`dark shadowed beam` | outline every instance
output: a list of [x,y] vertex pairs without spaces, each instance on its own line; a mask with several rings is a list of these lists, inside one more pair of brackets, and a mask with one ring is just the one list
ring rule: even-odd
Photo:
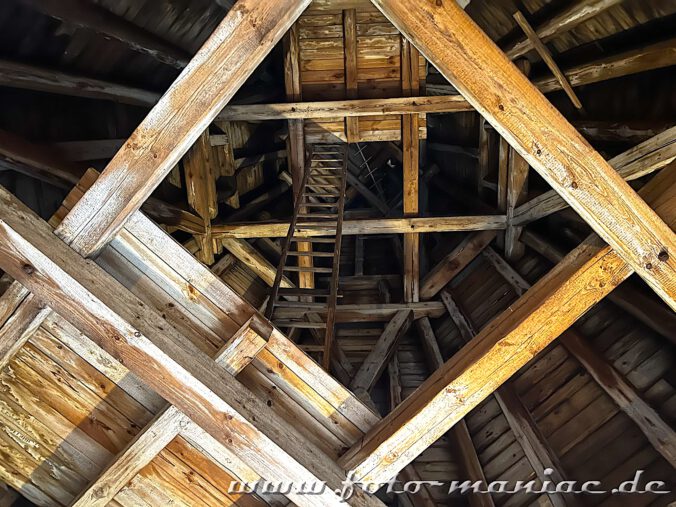
[[186,66],[190,59],[189,55],[185,52],[164,41],[159,37],[94,3],[82,0],[19,0],[24,4],[46,15],[60,20],[69,24],[89,30],[107,39],[111,39],[121,42],[134,51],[148,55],[163,63],[180,69]]

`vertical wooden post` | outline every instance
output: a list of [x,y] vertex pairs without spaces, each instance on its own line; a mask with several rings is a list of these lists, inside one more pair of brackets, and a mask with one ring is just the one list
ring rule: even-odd
[[[357,41],[357,17],[355,9],[349,9],[344,11],[343,15],[344,31],[345,73],[346,99],[358,99]],[[346,131],[348,143],[358,142],[359,138],[359,118],[350,116],[346,118]]]

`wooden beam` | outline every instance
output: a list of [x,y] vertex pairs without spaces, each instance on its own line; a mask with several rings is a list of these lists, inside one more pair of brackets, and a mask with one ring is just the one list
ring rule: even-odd
[[163,63],[181,69],[189,63],[189,55],[158,37],[121,17],[96,4],[79,0],[21,0],[22,3],[42,13],[72,25],[89,30],[107,39],[112,39],[126,45],[132,50],[149,56]]
[[93,186],[78,203],[62,224],[59,231],[60,237],[69,244],[78,238],[78,252],[87,256],[96,253],[120,230],[124,223],[142,204],[187,151],[254,70],[306,8],[310,1],[239,0],[181,75],[165,94],[113,159]]
[[[394,318],[399,311],[412,311],[414,320],[424,317],[436,318],[444,314],[444,308],[440,301],[428,301],[415,303],[344,304],[336,306],[336,318],[338,323],[361,322],[387,322]],[[309,314],[325,315],[326,310],[312,308],[294,307],[292,308],[279,308],[277,312],[281,318],[298,320]]]
[[[394,0],[371,0],[393,24],[416,45],[427,58],[534,168],[578,213],[672,308],[676,310],[676,255],[676,236],[606,162],[508,59],[455,2],[432,3],[424,0],[416,0],[403,4]],[[672,60],[676,55],[673,39],[669,46]]]
[[117,455],[114,460],[77,498],[71,505],[75,507],[96,507],[108,505],[123,487],[130,481],[164,449],[167,445],[179,435],[181,424],[185,424],[185,417],[176,407],[172,406],[163,410],[140,432],[131,441],[124,450]]
[[[441,232],[452,232],[494,230],[504,230],[506,226],[506,217],[499,215],[487,215],[485,216],[448,217],[389,218],[346,220],[343,225],[343,235],[367,235]],[[251,223],[214,225],[212,230],[215,237],[244,239],[286,237],[290,222],[268,222],[266,223]],[[335,233],[333,228],[319,222],[310,222],[297,225],[295,235],[305,237],[313,237],[330,235]]]
[[[676,327],[676,314],[667,307],[658,299],[652,298],[632,286],[631,282],[625,282],[608,295],[607,299],[617,306],[672,342],[676,345],[676,335],[674,331]],[[525,244],[552,262],[557,263],[563,259],[565,254],[543,238],[527,230],[522,237]]]
[[[676,126],[665,131],[607,161],[625,181],[632,181],[647,175],[666,166],[676,160]],[[535,198],[520,206],[515,210],[513,224],[521,226],[567,208],[568,204],[554,189]]]
[[[373,427],[364,438],[341,458],[341,464],[359,480],[370,482],[393,476],[540,352],[590,308],[632,274],[631,268],[619,255],[592,235],[546,275],[506,311],[497,317],[466,346],[448,361],[396,410]],[[641,190],[642,195],[671,226],[676,226],[676,210],[669,204],[676,196],[676,170],[660,174]]]
[[[240,456],[245,463],[262,476],[273,480],[311,482],[325,480],[330,489],[317,496],[292,493],[288,497],[299,506],[343,505],[342,500],[332,490],[341,486],[346,475],[321,450],[305,439],[298,430],[273,413],[264,402],[244,391],[242,384],[226,371],[214,367],[213,361],[171,326],[157,313],[122,286],[119,282],[92,262],[84,259],[56,238],[50,227],[3,189],[0,194],[0,267],[11,274],[58,313],[69,316],[69,320],[115,358],[121,361],[142,380],[221,443]],[[356,490],[355,505],[383,505],[377,500]],[[270,327],[273,336],[280,333]]]
[[[613,55],[571,68],[564,71],[567,81],[574,87],[590,84],[638,73],[670,66],[676,64],[676,37],[669,40],[619,54]],[[556,78],[542,78],[534,81],[535,86],[543,93],[548,93],[562,89]]]
[[[479,482],[484,485],[488,483],[466,423],[463,418],[446,433],[456,450],[459,457],[460,464],[468,480],[472,483]],[[430,367],[430,371],[434,372],[443,366],[444,362],[439,347],[438,342],[428,318],[421,318],[416,324],[427,362]],[[490,494],[469,493],[468,500],[471,507],[496,507]]]
[[506,209],[507,219],[507,228],[505,234],[505,254],[508,259],[515,260],[521,257],[525,250],[523,244],[518,240],[522,229],[514,225],[514,215],[516,207],[524,201],[527,196],[528,187],[529,163],[510,146],[509,155],[507,181]]
[[413,320],[413,314],[408,309],[397,313],[394,317],[388,324],[383,332],[355,375],[350,385],[351,390],[356,393],[363,392],[369,393],[384,371],[393,355],[396,351],[399,341],[408,330]]
[[[572,327],[561,335],[560,340],[567,351],[577,359],[597,383],[638,426],[652,445],[672,466],[676,468],[676,433],[648,403],[644,401],[636,390],[601,354],[597,353],[584,337]],[[500,259],[494,251],[494,265],[498,271],[513,288],[517,294],[522,295],[531,286],[519,273],[508,264]]]
[[[343,11],[343,34],[345,61],[345,81],[346,99],[358,99],[358,72],[357,55],[358,51],[357,32],[357,13],[356,9],[348,9]],[[349,143],[355,142],[360,138],[359,122],[359,118],[354,116],[345,116],[347,141]]]
[[[619,4],[622,0],[580,0],[568,7],[556,16],[539,26],[536,31],[537,37],[544,42],[557,37],[571,30],[580,24],[603,12],[613,6]],[[508,57],[513,60],[524,55],[534,48],[533,43],[528,37],[506,48],[505,52]]]
[[156,104],[161,95],[158,93],[87,77],[65,73],[60,71],[7,60],[0,60],[0,86],[4,86],[72,96],[111,101],[149,108]]
[[427,300],[433,298],[440,291],[458,274],[473,261],[480,252],[490,244],[497,235],[497,231],[480,231],[472,234],[468,236],[433,268],[422,281],[420,295],[423,300]]
[[[246,265],[269,286],[272,287],[278,269],[274,266],[250,244],[247,241],[235,238],[223,238],[221,241],[224,247],[239,260]],[[281,288],[293,288],[294,284],[286,277],[282,278]]]
[[341,117],[363,117],[374,116],[431,113],[448,113],[470,111],[474,110],[461,95],[449,95],[445,96],[413,97],[376,99],[360,99],[314,102],[296,102],[269,104],[237,105],[226,106],[216,119],[234,121],[252,121],[294,119],[321,119]]
[[572,88],[566,77],[556,63],[550,51],[540,39],[530,24],[521,12],[517,11],[513,16],[517,23],[525,33],[527,37],[542,59],[558,81],[560,85],[576,108],[582,109],[582,104]]
[[[563,470],[558,458],[548,444],[533,418],[519,398],[515,390],[509,383],[505,383],[493,394],[518,442],[537,476],[541,481],[552,480],[556,485],[566,480],[563,474]],[[477,334],[472,324],[447,290],[441,292],[441,298],[458,330],[463,341],[468,344]],[[575,504],[572,500],[565,502],[560,494],[547,493],[553,507],[564,507]],[[545,474],[546,468],[552,471],[550,475]]]

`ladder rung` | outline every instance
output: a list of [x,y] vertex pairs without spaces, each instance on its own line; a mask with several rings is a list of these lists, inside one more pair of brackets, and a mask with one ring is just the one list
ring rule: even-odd
[[312,237],[297,237],[295,236],[290,239],[294,242],[309,243],[335,243],[335,238]]
[[335,214],[315,213],[310,213],[308,214],[298,214],[298,218],[308,218],[313,219],[317,218],[332,219],[337,219],[339,215]]
[[317,323],[304,321],[282,320],[275,320],[273,316],[273,322],[277,327],[284,328],[289,328],[312,329],[326,329],[326,323]]
[[310,197],[329,198],[336,198],[340,197],[340,193],[329,193],[323,192],[321,193],[305,193],[304,192],[303,197]]
[[313,267],[309,267],[289,266],[285,266],[282,270],[289,272],[299,272],[304,273],[302,272],[322,273],[329,274],[333,273],[333,268]]
[[290,256],[307,257],[313,257],[330,258],[334,256],[334,253],[326,252],[302,252],[290,251],[286,254]]
[[336,203],[325,203],[321,202],[323,203],[303,203],[304,208],[305,207],[312,207],[327,208],[331,208],[336,206]]
[[292,288],[280,288],[278,294],[281,296],[310,297],[328,297],[331,295],[329,289],[314,289]]
[[284,300],[275,302],[275,308],[304,308],[311,309],[324,310],[328,307],[326,303],[295,301],[282,301]]

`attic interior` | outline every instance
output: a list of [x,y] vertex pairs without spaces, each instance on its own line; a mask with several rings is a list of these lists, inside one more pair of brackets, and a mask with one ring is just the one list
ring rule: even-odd
[[0,506],[404,506],[675,506],[676,340],[676,125],[676,2],[667,0],[72,0],[3,0],[0,14]]

